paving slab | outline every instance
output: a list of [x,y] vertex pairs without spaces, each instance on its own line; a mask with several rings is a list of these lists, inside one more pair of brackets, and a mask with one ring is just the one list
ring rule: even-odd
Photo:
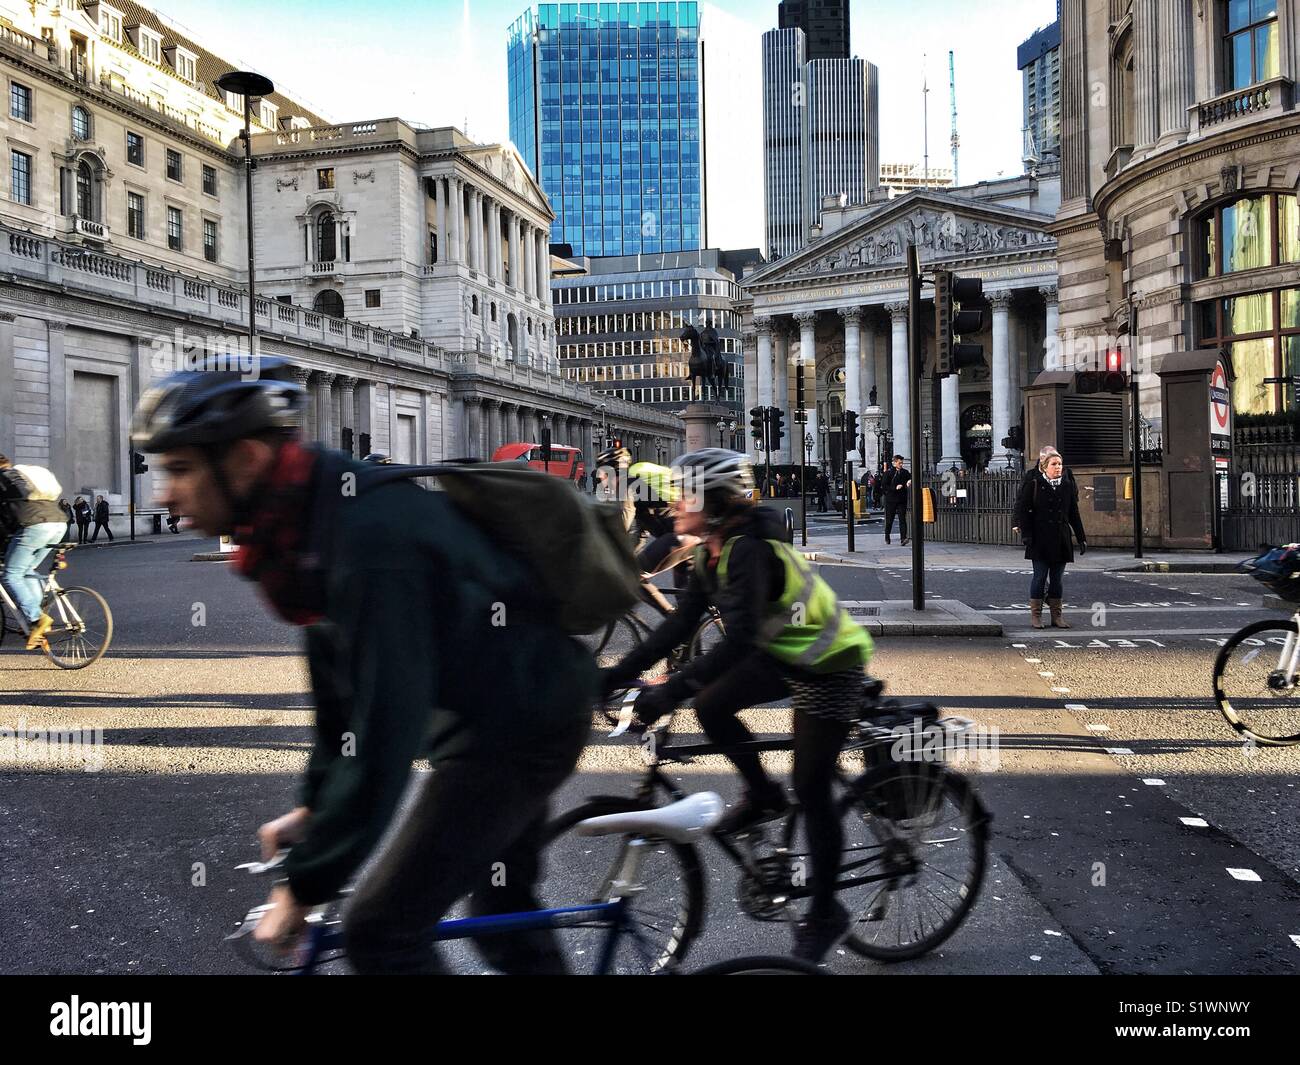
[[1004,633],[1001,623],[958,600],[936,598],[927,600],[923,611],[914,610],[912,600],[854,601],[841,601],[853,618],[874,636],[925,636],[929,635],[1000,636]]

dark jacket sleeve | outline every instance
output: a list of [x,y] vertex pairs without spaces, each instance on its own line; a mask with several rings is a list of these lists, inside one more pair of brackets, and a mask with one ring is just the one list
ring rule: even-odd
[[286,868],[291,889],[300,903],[317,904],[332,899],[365,859],[384,832],[410,778],[410,767],[428,733],[430,718],[423,710],[434,706],[440,669],[435,619],[426,595],[414,594],[427,573],[400,568],[400,557],[377,551],[375,565],[356,571],[331,602],[329,619],[337,635],[333,649],[318,640],[310,647],[313,687],[319,686],[322,713],[302,795],[312,810],[306,838],[292,849]]
[[673,649],[687,640],[709,606],[709,599],[697,572],[693,571],[684,594],[679,596],[675,612],[667,618],[640,644],[613,667],[615,676],[622,681],[630,681],[665,657]]
[[704,655],[689,662],[668,683],[680,694],[699,690],[732,668],[759,648],[760,629],[774,590],[772,580],[775,558],[772,547],[759,537],[746,535],[738,538],[732,546],[728,562],[727,588],[733,589],[733,598],[726,615],[725,637]]
[[1031,473],[1026,475],[1022,481],[1017,497],[1014,509],[1014,526],[1018,528],[1022,540],[1032,539],[1033,529],[1032,501],[1033,497],[1033,478],[1037,473]]
[[1078,501],[1079,494],[1077,485],[1072,476],[1070,480],[1071,494],[1069,514],[1069,523],[1074,532],[1076,542],[1080,544],[1086,542],[1086,534],[1082,522]]

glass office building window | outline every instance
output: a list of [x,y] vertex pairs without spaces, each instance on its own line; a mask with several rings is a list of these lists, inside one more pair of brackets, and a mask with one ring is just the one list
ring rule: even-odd
[[699,13],[696,2],[544,4],[524,12],[509,29],[508,44],[510,137],[550,198],[557,215],[551,232],[551,242],[571,244],[575,255],[602,256],[699,249],[701,236]]

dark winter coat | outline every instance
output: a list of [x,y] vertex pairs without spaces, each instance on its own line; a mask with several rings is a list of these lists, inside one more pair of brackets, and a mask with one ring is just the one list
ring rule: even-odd
[[1024,476],[1015,506],[1015,522],[1026,548],[1024,558],[1055,564],[1074,561],[1071,533],[1080,545],[1087,542],[1079,511],[1077,486],[1069,470],[1065,471],[1060,485],[1054,489],[1040,470],[1034,469]]

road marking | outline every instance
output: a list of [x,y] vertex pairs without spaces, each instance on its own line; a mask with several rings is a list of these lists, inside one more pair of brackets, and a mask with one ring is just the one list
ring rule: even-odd
[[[1215,613],[1257,611],[1261,608],[1243,604],[1229,608],[1207,606],[1183,601],[1166,601],[1157,603],[1140,602],[1127,604],[1102,603],[1108,613]],[[1017,614],[1029,609],[1028,604],[997,605],[993,603],[981,612],[991,614]],[[1089,604],[1067,604],[1067,609],[1085,610]]]
[[1041,955],[1031,955],[1030,958],[1031,961],[1038,962],[1042,960]]
[[1041,658],[1026,657],[1025,661],[1030,664],[1041,664]]
[[1013,648],[1021,649],[1025,649],[1028,645],[1021,643],[1011,644]]
[[1197,817],[1180,817],[1179,819],[1182,824],[1189,827],[1197,827],[1202,828],[1209,827],[1208,823],[1205,819]]
[[1039,676],[1046,678],[1050,678],[1054,677],[1054,673],[1050,671],[1039,671]]
[[1298,947],[1300,947],[1300,935],[1290,935],[1289,937],[1294,944]]
[[1064,709],[1077,712],[1082,711],[1087,711],[1087,705],[1080,703],[1066,703]]
[[[1108,638],[1124,638],[1149,637],[1150,632],[1157,632],[1162,639],[1183,637],[1230,636],[1240,630],[1236,628],[1207,628],[1186,629],[1153,629],[1107,630]],[[1032,629],[1014,631],[1003,635],[1019,640],[1030,639],[1038,640],[1049,639],[1060,639],[1047,632]],[[1061,645],[1067,648],[1079,649],[1081,645],[1071,644],[1060,640]]]
[[1235,880],[1250,882],[1261,882],[1261,877],[1252,870],[1248,869],[1234,868],[1228,868],[1227,871]]
[[1052,687],[1051,690],[1055,693],[1066,694],[1070,693],[1071,688],[1065,687]]
[[1106,732],[1111,731],[1110,726],[1103,724],[1090,724],[1086,726],[1090,731],[1101,732]]
[[1056,937],[1062,937],[1063,934],[1061,932],[1049,929],[1045,929],[1043,934]]
[[1145,778],[1141,781],[1144,785],[1153,786],[1165,786],[1166,782],[1162,779],[1156,778]]
[[1115,756],[1130,756],[1134,754],[1132,749],[1124,747],[1108,747],[1103,749],[1108,753]]

